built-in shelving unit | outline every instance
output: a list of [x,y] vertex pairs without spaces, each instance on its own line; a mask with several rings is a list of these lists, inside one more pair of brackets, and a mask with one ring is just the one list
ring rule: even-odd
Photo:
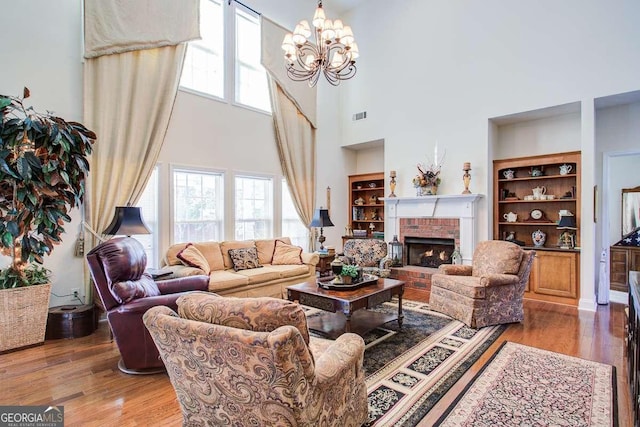
[[[385,184],[383,171],[378,173],[373,173],[353,175],[349,176],[349,214],[348,228],[354,231],[358,230],[367,232],[365,236],[354,236],[356,237],[384,237],[384,200],[383,202]],[[355,237],[346,233],[343,237],[343,239]]]
[[[494,160],[494,239],[511,240],[522,244],[525,249],[533,249],[537,251],[525,297],[529,298],[577,305],[579,297],[580,178],[581,166],[581,158],[580,151],[554,154]],[[569,211],[575,218],[574,247],[570,249],[562,249],[560,239],[565,230],[557,229],[561,211]],[[544,245],[536,245],[532,234],[539,231],[545,235]]]

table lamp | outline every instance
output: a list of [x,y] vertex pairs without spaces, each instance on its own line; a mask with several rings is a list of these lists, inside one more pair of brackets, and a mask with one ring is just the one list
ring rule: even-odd
[[326,252],[323,244],[326,239],[323,235],[323,227],[329,227],[334,226],[329,216],[328,209],[324,209],[321,207],[315,211],[314,216],[308,227],[320,227],[320,235],[318,238],[320,245],[319,252]]
[[132,235],[147,234],[151,234],[151,231],[142,218],[141,208],[130,206],[117,206],[115,212],[114,217],[109,225],[103,232],[103,234],[112,236],[119,235],[125,235],[129,237]]
[[561,249],[573,249],[575,246],[575,235],[574,231],[577,230],[575,217],[571,214],[567,215],[561,215],[556,229],[563,230],[560,236],[559,240],[559,244]]

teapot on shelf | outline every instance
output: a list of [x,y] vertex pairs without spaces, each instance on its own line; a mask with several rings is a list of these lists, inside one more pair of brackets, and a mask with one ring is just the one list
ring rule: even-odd
[[560,166],[559,167],[559,171],[560,175],[565,175],[569,174],[572,170],[572,165],[568,164],[564,164]]
[[538,167],[531,167],[531,169],[529,172],[529,174],[533,177],[539,177],[544,175],[544,171],[542,166]]
[[544,186],[540,186],[532,189],[533,195],[534,200],[541,200],[543,195],[547,194],[546,193],[546,187]]
[[503,218],[508,222],[516,222],[517,220],[517,213],[511,212],[503,214]]

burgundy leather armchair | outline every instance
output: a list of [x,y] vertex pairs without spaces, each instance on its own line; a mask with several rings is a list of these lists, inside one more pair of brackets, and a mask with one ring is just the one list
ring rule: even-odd
[[107,314],[107,319],[121,356],[118,366],[121,371],[131,374],[140,374],[161,372],[165,369],[157,349],[148,331],[143,323],[142,317],[149,308],[159,305],[168,306],[177,311],[176,300],[189,291],[198,290],[207,291],[209,278],[203,275],[155,282],[149,274],[145,272],[147,258],[143,246],[135,239],[128,237],[111,239],[98,245],[87,254],[87,260],[96,290]]

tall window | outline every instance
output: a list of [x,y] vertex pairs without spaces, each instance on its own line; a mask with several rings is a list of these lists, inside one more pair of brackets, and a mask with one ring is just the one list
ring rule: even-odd
[[298,215],[293,202],[286,180],[282,179],[282,235],[290,237],[292,244],[299,246],[307,250],[309,231]]
[[216,96],[230,102],[269,112],[271,111],[267,75],[260,62],[261,50],[260,18],[253,12],[234,2],[230,4],[223,0],[201,0],[201,11],[200,24],[202,40],[190,41],[181,78],[180,86],[200,93]]
[[200,0],[200,29],[202,39],[189,42],[181,77],[180,86],[200,92],[222,98],[224,97],[224,14],[222,1],[217,0]]
[[145,235],[136,235],[135,237],[144,247],[147,257],[147,266],[153,268],[158,267],[159,258],[158,249],[158,236],[159,232],[158,215],[159,208],[158,205],[158,167],[156,166],[151,175],[143,193],[136,206],[141,208],[143,218],[145,222],[151,230],[151,234]]
[[173,176],[174,232],[174,242],[219,241],[223,239],[224,207],[223,174],[217,173],[174,169]]
[[235,102],[266,111],[271,111],[266,71],[260,63],[261,53],[261,46],[260,23],[258,17],[240,7],[235,7],[235,16],[236,57],[235,66]]
[[273,233],[273,184],[272,179],[258,177],[236,176],[235,181],[235,240],[259,239],[271,237]]

